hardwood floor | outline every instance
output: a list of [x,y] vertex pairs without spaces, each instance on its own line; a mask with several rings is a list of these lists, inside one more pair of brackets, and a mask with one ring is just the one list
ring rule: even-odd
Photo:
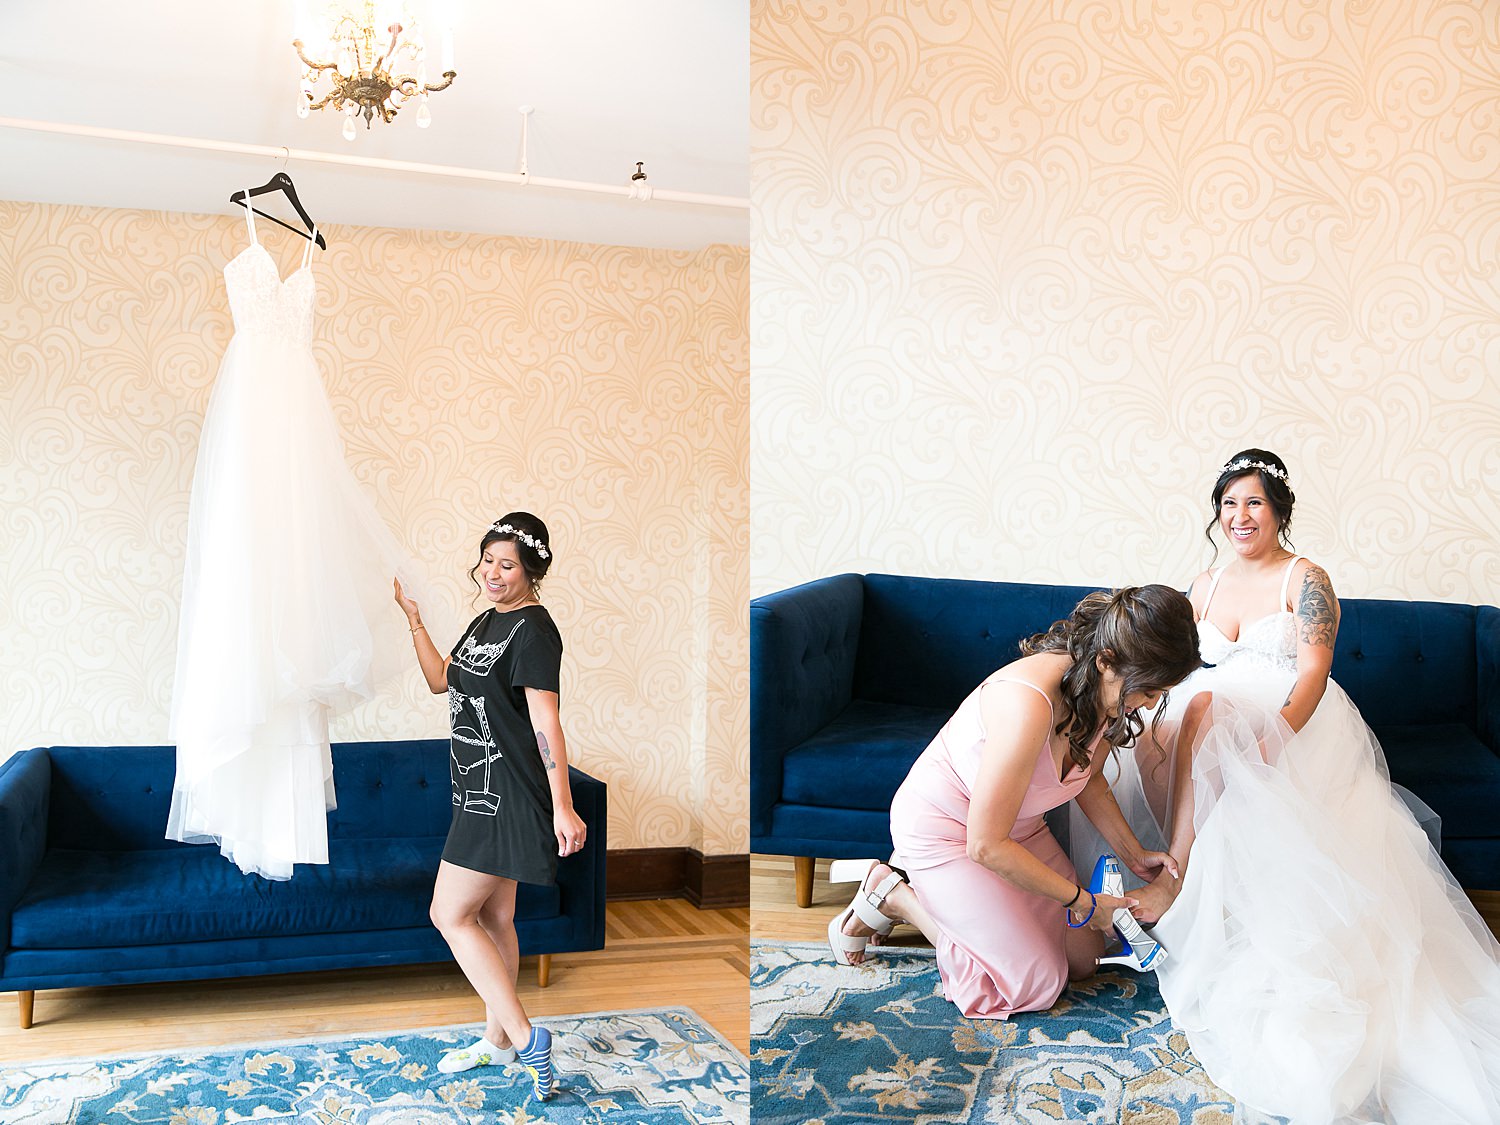
[[[34,1027],[19,1028],[15,993],[0,993],[0,1061],[93,1056],[137,1051],[233,1044],[457,1024],[483,1020],[483,1007],[454,964],[439,964],[179,983],[51,990],[36,993]],[[522,959],[519,995],[529,1014],[540,1016],[658,1006],[691,1007],[741,1052],[748,1054],[748,909],[700,910],[681,899],[608,903],[606,950],[553,956],[549,988],[536,987],[536,958]]]
[[[815,868],[812,906],[802,910],[795,905],[792,857],[758,855],[751,856],[751,936],[758,939],[788,941],[825,941],[828,921],[847,905],[854,889],[852,884],[830,885],[827,881],[828,860],[819,860]],[[1500,891],[1481,890],[1468,892],[1481,916],[1500,939]],[[892,936],[894,943],[920,944],[924,941],[913,927],[899,926]]]

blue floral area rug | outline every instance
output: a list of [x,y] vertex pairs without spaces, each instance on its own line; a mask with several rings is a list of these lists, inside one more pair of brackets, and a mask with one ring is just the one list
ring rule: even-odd
[[536,1102],[528,1073],[520,1065],[486,1067],[455,1074],[440,1074],[436,1065],[444,1050],[469,1043],[483,1031],[483,1024],[346,1038],[0,1067],[0,1120],[10,1125],[127,1125],[228,1125],[239,1122],[305,1122],[327,1125],[447,1125],[454,1123],[641,1123],[645,1125],[746,1125],[749,1118],[747,1063],[743,1056],[687,1008],[611,1012],[540,1020],[554,1035],[553,1059],[560,1085],[552,1100]]
[[953,1122],[1132,1123],[1136,1125],[1227,1125],[1233,1118],[1233,1100],[1211,1083],[1167,1015],[1153,974],[1115,969],[1068,989],[1050,1012],[1021,1014],[1006,1021],[965,1019],[944,997],[932,951],[886,947],[860,967],[836,966],[825,946],[756,942],[752,944],[751,1005],[751,1075],[755,1125],[848,1125]]

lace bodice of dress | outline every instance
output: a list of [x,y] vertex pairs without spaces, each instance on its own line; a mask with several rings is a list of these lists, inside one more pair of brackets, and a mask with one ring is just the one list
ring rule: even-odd
[[1212,580],[1204,600],[1197,628],[1201,655],[1206,664],[1224,669],[1263,670],[1297,673],[1296,616],[1287,609],[1290,583],[1294,569],[1301,556],[1293,556],[1287,563],[1283,573],[1279,603],[1282,608],[1263,617],[1242,624],[1236,640],[1231,641],[1206,617],[1219,581],[1228,566],[1212,572]]
[[1200,653],[1207,664],[1222,667],[1260,667],[1295,673],[1297,666],[1296,617],[1289,611],[1281,611],[1242,625],[1238,640],[1231,641],[1211,622],[1205,620],[1198,623]]
[[253,243],[226,264],[223,271],[236,334],[259,342],[278,343],[289,347],[306,348],[311,347],[316,286],[311,268],[306,265],[294,272],[283,283],[272,256],[259,243]]

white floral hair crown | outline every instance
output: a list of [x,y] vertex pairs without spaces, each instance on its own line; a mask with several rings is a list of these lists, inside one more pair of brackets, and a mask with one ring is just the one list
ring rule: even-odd
[[1254,469],[1259,470],[1285,483],[1289,483],[1288,473],[1280,467],[1257,460],[1242,459],[1227,464],[1221,468],[1219,475],[1222,476],[1228,473]]
[[493,524],[491,530],[496,533],[512,535],[526,545],[534,550],[541,559],[545,560],[550,557],[548,547],[530,534],[507,523],[497,523]]

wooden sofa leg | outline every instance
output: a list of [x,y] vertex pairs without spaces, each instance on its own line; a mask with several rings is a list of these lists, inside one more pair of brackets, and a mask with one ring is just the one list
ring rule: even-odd
[[538,964],[538,985],[543,988],[548,987],[550,980],[551,958],[552,954],[540,954]]
[[19,1005],[19,1020],[21,1029],[30,1029],[33,1025],[34,1001],[34,990],[26,990],[17,993]]
[[798,856],[794,860],[796,900],[798,907],[805,908],[811,906],[815,858]]

